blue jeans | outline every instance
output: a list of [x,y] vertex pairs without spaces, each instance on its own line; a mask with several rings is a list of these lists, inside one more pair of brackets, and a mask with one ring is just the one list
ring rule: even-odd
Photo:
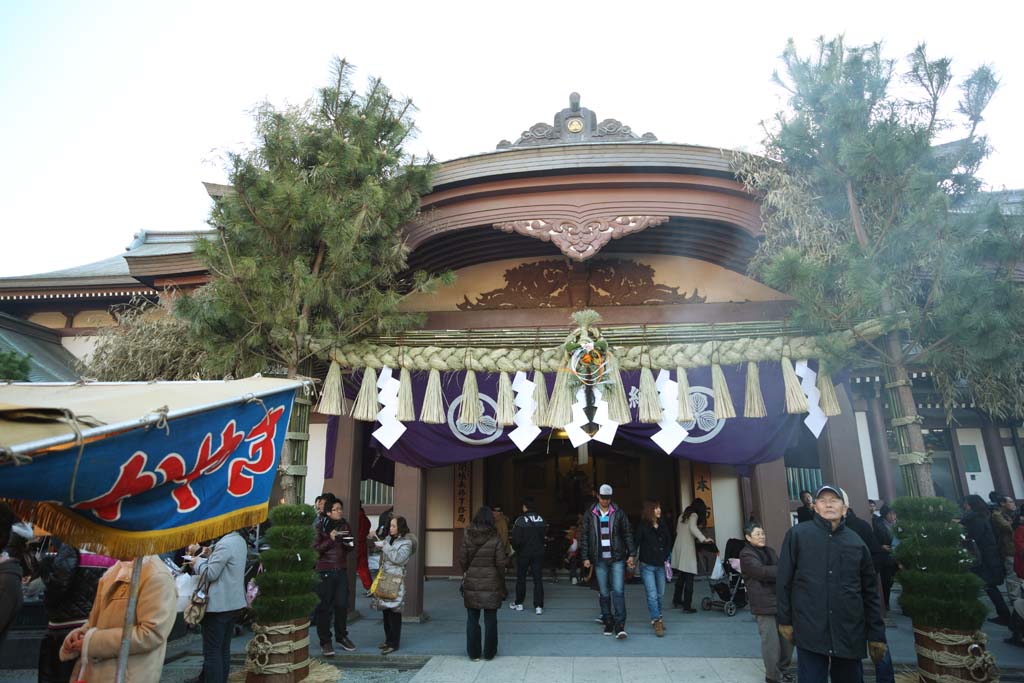
[[894,669],[891,657],[890,651],[887,647],[885,657],[875,665],[875,677],[876,683],[894,683]]
[[665,589],[666,578],[664,565],[653,565],[641,562],[640,567],[642,580],[644,585],[649,613],[652,620],[662,619],[662,599]]
[[624,583],[625,565],[624,561],[618,561],[598,560],[594,566],[594,571],[600,595],[600,605],[602,617],[605,624],[615,626],[625,624],[626,616],[626,610],[624,596]]
[[207,612],[202,621],[203,657],[203,681],[207,683],[226,683],[230,672],[230,645],[233,634],[234,625],[238,614],[238,610],[225,612]]
[[798,656],[798,669],[797,680],[801,683],[824,683],[829,680],[833,683],[863,683],[863,668],[861,659],[850,659],[834,657],[812,652],[802,648],[797,648]]

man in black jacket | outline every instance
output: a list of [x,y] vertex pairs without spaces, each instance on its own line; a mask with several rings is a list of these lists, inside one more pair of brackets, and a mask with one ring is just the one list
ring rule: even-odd
[[832,683],[861,683],[863,676],[861,660],[867,648],[874,663],[881,661],[886,653],[885,632],[873,563],[867,546],[844,522],[846,507],[841,489],[827,485],[820,488],[814,498],[815,519],[787,530],[781,549],[777,577],[777,620],[781,634],[796,645],[798,653],[798,680],[819,682],[831,678]]
[[8,557],[6,550],[11,535],[12,527],[17,519],[10,507],[0,502],[0,645],[2,645],[12,624],[21,608],[23,599],[22,586],[22,578],[23,572],[21,564],[18,560]]
[[628,636],[625,629],[626,612],[624,596],[625,565],[634,568],[636,550],[628,518],[625,512],[612,502],[613,491],[611,485],[605,484],[599,488],[598,501],[584,514],[583,529],[580,540],[580,554],[585,568],[593,567],[600,595],[600,604],[605,635],[613,635],[620,640]]
[[511,543],[516,555],[516,588],[515,599],[510,606],[513,610],[522,611],[526,592],[526,578],[528,571],[533,577],[533,602],[536,614],[543,614],[544,592],[542,580],[542,569],[544,554],[546,525],[543,517],[534,510],[534,501],[532,497],[526,497],[522,503],[522,515],[515,520],[511,535]]

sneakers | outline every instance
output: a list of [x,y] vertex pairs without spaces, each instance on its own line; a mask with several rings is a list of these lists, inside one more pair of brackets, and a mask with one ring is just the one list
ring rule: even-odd
[[388,645],[380,649],[380,654],[385,656],[391,654],[398,649]]
[[350,637],[346,636],[336,641],[343,649],[349,652],[355,651],[357,649],[353,642],[348,638]]
[[604,618],[600,616],[594,618],[594,622],[600,624],[604,624],[605,622]]
[[543,608],[539,606],[535,608],[535,612],[538,616],[539,615],[543,614]]
[[327,657],[333,657],[335,654],[333,647],[330,643],[321,643],[321,652],[322,656]]
[[515,611],[523,611],[524,608],[522,604],[518,604],[514,602],[510,604],[510,609],[514,610]]
[[604,625],[603,635],[610,636],[614,635],[613,626],[609,623]]
[[616,639],[622,640],[627,638],[628,634],[625,629],[623,624],[621,624],[615,627],[615,635]]
[[664,624],[662,619],[658,619],[653,622],[653,626],[655,633],[656,637],[663,637],[665,632]]

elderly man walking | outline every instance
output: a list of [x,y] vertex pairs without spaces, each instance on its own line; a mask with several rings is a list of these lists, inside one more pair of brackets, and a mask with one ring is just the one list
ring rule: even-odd
[[827,485],[820,488],[814,498],[814,519],[787,530],[781,549],[776,583],[778,628],[781,635],[795,644],[798,655],[798,681],[805,682],[860,683],[863,679],[862,659],[867,649],[873,662],[880,662],[886,654],[885,630],[875,574],[870,552],[860,537],[844,524],[846,509],[842,489]]

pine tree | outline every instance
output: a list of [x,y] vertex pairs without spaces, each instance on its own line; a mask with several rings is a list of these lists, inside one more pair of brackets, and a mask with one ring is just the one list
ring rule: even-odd
[[[750,268],[755,275],[796,299],[795,322],[814,331],[846,330],[865,318],[882,318],[890,331],[879,343],[866,341],[857,349],[885,368],[891,415],[908,492],[933,496],[930,468],[908,372],[909,362],[930,367],[948,404],[963,391],[996,417],[1020,413],[1024,302],[1012,272],[1024,253],[1024,236],[1017,221],[984,202],[976,169],[989,152],[988,140],[977,132],[983,112],[999,85],[991,67],[980,67],[961,83],[955,122],[941,117],[953,78],[950,59],[930,60],[923,44],[909,55],[903,81],[913,94],[909,100],[894,93],[897,62],[883,57],[881,46],[847,47],[842,38],[819,40],[817,55],[801,58],[791,40],[783,55],[784,72],[774,77],[790,94],[788,110],[779,114],[767,133],[764,156],[737,155],[737,174],[749,189],[761,197],[765,238]],[[836,351],[832,362],[852,362],[856,359]]]
[[[422,321],[418,315],[399,312],[400,301],[410,293],[426,291],[451,277],[408,273],[401,226],[417,214],[420,196],[430,190],[431,159],[418,164],[402,148],[414,133],[412,101],[395,97],[379,79],[371,80],[366,90],[359,94],[350,83],[350,65],[339,59],[334,64],[333,81],[303,106],[280,109],[264,103],[255,113],[257,145],[252,150],[227,156],[231,191],[215,202],[209,222],[216,230],[216,240],[199,240],[197,253],[214,277],[206,286],[178,301],[175,314],[187,320],[193,335],[204,342],[213,371],[241,368],[256,371],[275,369],[291,378],[302,373],[314,357],[365,335],[398,332]],[[287,502],[294,502],[294,483],[286,473],[280,482]],[[289,465],[286,452],[281,467]]]
[[30,366],[29,357],[14,351],[4,351],[0,350],[0,380],[9,381],[27,381],[29,377]]

